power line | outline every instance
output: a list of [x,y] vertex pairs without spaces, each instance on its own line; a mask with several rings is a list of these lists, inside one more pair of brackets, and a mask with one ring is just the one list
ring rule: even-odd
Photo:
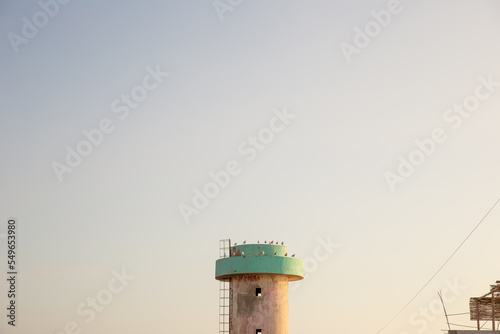
[[451,259],[469,238],[481,224],[500,201],[500,197],[495,203],[488,211],[479,222],[467,236],[453,252],[447,259],[431,277],[422,287],[398,313],[385,325],[375,334],[378,334],[381,332],[398,317],[400,313],[404,311],[417,297],[435,277],[444,267]]

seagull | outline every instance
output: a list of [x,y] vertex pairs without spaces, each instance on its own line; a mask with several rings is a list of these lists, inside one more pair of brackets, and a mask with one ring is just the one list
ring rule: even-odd
[[295,257],[295,254],[294,254],[290,257]]
[[286,254],[283,256],[287,257],[288,255],[288,253],[284,253]]
[[273,244],[273,241],[270,241],[270,244]]
[[284,243],[284,242],[282,242],[281,244],[283,247]]
[[260,254],[260,255],[264,255],[264,251],[263,250]]
[[245,255],[245,253],[243,251],[242,254],[243,258]]
[[242,242],[244,243],[242,244],[246,244],[246,240]]

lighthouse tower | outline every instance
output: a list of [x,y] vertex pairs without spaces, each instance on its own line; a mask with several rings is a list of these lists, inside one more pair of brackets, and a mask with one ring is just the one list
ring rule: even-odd
[[229,240],[220,240],[226,245],[221,247],[220,259],[216,261],[216,273],[215,277],[226,288],[221,288],[221,304],[220,333],[237,334],[289,334],[288,282],[304,279],[303,261],[290,255],[286,247],[277,243],[264,243],[235,245],[231,246]]

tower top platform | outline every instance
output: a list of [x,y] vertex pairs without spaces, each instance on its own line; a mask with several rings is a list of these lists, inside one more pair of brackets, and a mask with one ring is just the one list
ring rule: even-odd
[[286,246],[265,243],[263,244],[244,244],[230,247],[230,254],[225,254],[227,256],[216,261],[216,273],[215,278],[221,280],[233,277],[238,275],[263,274],[286,275],[290,281],[300,280],[304,278],[304,267],[302,259],[291,257]]

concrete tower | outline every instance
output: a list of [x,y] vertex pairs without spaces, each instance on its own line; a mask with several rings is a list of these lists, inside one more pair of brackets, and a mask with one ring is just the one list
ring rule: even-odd
[[287,247],[281,245],[264,243],[265,244],[245,244],[231,247],[226,250],[230,251],[224,254],[216,263],[216,273],[215,277],[217,280],[229,282],[229,299],[228,330],[223,332],[233,334],[289,334],[288,282],[304,279],[303,261],[288,254]]

